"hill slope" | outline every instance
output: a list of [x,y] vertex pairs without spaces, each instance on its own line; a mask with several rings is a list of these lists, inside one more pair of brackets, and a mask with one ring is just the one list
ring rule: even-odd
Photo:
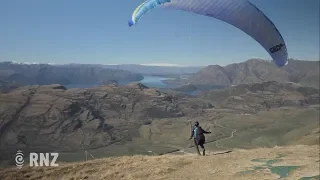
[[0,151],[2,155],[0,159],[7,157],[18,148],[31,151],[34,150],[45,151],[48,149],[53,149],[63,151],[73,151],[81,149],[104,147],[113,145],[115,143],[124,143],[131,142],[135,137],[139,137],[139,127],[150,124],[154,119],[175,118],[201,113],[202,108],[206,108],[207,104],[202,100],[198,99],[178,99],[173,96],[145,86],[141,84],[130,84],[126,86],[115,86],[111,85],[88,89],[67,89],[60,85],[27,86],[16,89],[8,93],[0,93]]
[[223,86],[236,85],[246,83],[251,83],[267,81],[288,82],[293,82],[317,88],[319,88],[319,61],[304,61],[294,60],[290,59],[288,65],[283,68],[279,68],[270,61],[256,59],[252,59],[242,63],[231,64],[224,67],[217,65],[212,65],[204,68],[194,75],[189,78],[186,82],[194,84],[198,84],[225,85]]
[[[126,86],[118,86],[112,85],[86,89],[67,89],[60,85],[32,86],[21,87],[8,93],[0,93],[0,163],[13,164],[11,157],[19,149],[25,152],[34,151],[56,151],[61,152],[61,158],[65,161],[76,161],[83,158],[84,150],[88,149],[97,157],[101,157],[134,154],[146,154],[150,151],[155,154],[161,154],[183,149],[190,134],[190,126],[188,120],[199,121],[204,129],[214,132],[206,137],[208,150],[221,149],[215,141],[219,140],[220,145],[232,148],[243,148],[272,147],[276,145],[304,144],[313,145],[319,142],[319,132],[317,125],[319,121],[319,107],[310,105],[319,104],[318,89],[274,82],[267,82],[248,85],[235,86],[235,91],[228,89],[222,92],[210,94],[205,98],[176,96],[151,88],[146,87],[142,84],[130,84]],[[221,98],[215,107],[210,103],[212,96]],[[221,141],[220,140],[229,137],[233,130],[237,130],[233,138]],[[273,100],[277,100],[278,106],[271,106]],[[271,107],[267,109],[263,102],[267,102]],[[269,98],[270,93],[277,98]],[[260,101],[263,96],[265,101]]]
[[293,83],[281,83],[273,81],[267,81],[269,82],[256,83],[244,84],[223,88],[225,89],[213,90],[209,91],[200,95],[203,99],[210,100],[213,104],[217,104],[221,107],[226,108],[242,110],[253,112],[254,111],[264,110],[272,108],[277,108],[285,106],[297,106],[312,105],[319,104],[319,89],[303,86]]
[[276,179],[280,178],[297,180],[310,179],[319,179],[319,146],[292,146],[288,147],[262,148],[251,150],[245,150],[237,149],[230,153],[224,154],[218,154],[211,151],[208,156],[202,157],[196,156],[192,154],[188,155],[143,156],[132,156],[101,159],[85,162],[62,164],[58,167],[35,167],[37,168],[24,167],[20,169],[15,168],[0,170],[0,179],[4,180],[19,179],[92,179],[101,180],[99,179],[118,180],[142,180],[153,179],[157,180],[164,179],[172,180],[199,179],[211,179],[228,180],[233,179],[242,180],[253,179],[251,180],[270,179]]
[[14,82],[2,81],[0,79],[0,93],[3,92],[8,92],[20,86]]

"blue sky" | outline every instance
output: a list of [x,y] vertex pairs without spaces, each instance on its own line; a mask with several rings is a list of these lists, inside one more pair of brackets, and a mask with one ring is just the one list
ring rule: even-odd
[[[157,8],[142,18],[138,25],[134,27],[128,27],[127,22],[135,8],[140,4],[143,0],[119,0],[115,1],[105,0],[0,0],[0,61],[34,62],[45,63],[84,63],[107,64],[135,64],[166,63],[184,65],[202,65],[217,64],[224,65],[244,61],[252,57],[259,57],[265,59],[271,59],[266,51],[250,37],[238,29],[219,20],[186,12]],[[319,60],[319,0],[250,0],[271,19],[278,28],[286,42],[290,58],[309,60]]]

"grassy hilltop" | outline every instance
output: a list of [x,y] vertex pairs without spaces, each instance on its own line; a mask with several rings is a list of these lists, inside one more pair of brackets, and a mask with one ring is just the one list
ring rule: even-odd
[[276,179],[281,178],[285,179],[304,180],[319,179],[319,146],[310,146],[296,145],[296,146],[268,148],[261,148],[250,150],[235,149],[232,153],[220,154],[216,152],[210,152],[206,157],[200,157],[193,154],[179,155],[147,156],[128,156],[100,159],[84,162],[60,164],[60,167],[45,167],[25,168],[19,169],[15,168],[0,170],[0,179],[6,180],[17,179],[60,179],[64,180],[87,179],[94,179],[98,180],[102,179],[115,180],[123,179],[130,180],[138,179],[141,180],[155,179],[153,180],[168,179],[172,180],[199,179],[214,179],[225,180],[236,179],[240,180],[255,179],[259,180],[264,179]]

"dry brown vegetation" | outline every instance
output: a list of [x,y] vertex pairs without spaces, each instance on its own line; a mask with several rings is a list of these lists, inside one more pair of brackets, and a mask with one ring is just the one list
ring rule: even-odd
[[117,180],[122,179],[130,180],[137,179],[142,180],[147,179],[158,180],[162,179],[183,180],[192,178],[197,180],[206,179],[213,179],[226,180],[235,179],[239,180],[246,179],[278,179],[279,175],[273,173],[267,168],[256,168],[256,170],[251,170],[264,163],[251,160],[256,159],[268,159],[273,160],[278,158],[281,161],[274,161],[271,167],[282,166],[297,166],[297,168],[289,172],[285,179],[299,179],[303,177],[314,177],[319,175],[319,146],[314,146],[296,145],[294,146],[267,148],[260,148],[251,150],[235,149],[233,152],[224,154],[217,154],[217,152],[208,152],[208,156],[197,156],[194,154],[174,155],[152,156],[132,156],[116,157],[100,159],[84,162],[60,164],[60,167],[23,167],[22,169],[12,168],[0,170],[0,179],[6,180],[23,179],[97,179]]

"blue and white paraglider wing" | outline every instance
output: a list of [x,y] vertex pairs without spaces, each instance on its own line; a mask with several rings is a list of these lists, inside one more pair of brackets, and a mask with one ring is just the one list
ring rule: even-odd
[[278,30],[270,19],[254,5],[247,0],[147,0],[136,8],[129,23],[130,26],[136,24],[143,15],[154,8],[160,6],[182,10],[215,18],[228,23],[238,28],[256,40],[270,55],[277,66],[282,67],[288,63],[288,58],[287,49],[283,38]]
[[157,7],[166,3],[170,2],[170,0],[147,0],[138,6],[134,11],[131,18],[130,20],[129,18],[128,25],[131,26],[135,24],[139,21],[141,17],[151,10]]

